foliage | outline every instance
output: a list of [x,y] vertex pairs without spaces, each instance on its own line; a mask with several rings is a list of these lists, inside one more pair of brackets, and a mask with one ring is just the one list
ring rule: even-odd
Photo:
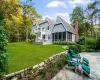
[[[1,76],[5,74],[8,72],[8,52],[7,52],[7,43],[8,43],[7,35],[4,26],[5,27],[2,19],[0,19],[0,76]],[[1,14],[0,16],[2,16]],[[1,18],[1,17],[0,18]]]
[[77,47],[79,52],[83,51],[82,50],[81,45],[77,44],[76,45]]
[[84,52],[95,52],[95,49],[94,49],[87,48],[82,51]]
[[96,44],[96,49],[100,49],[100,37],[98,37]]
[[58,68],[58,69],[62,69],[64,65],[63,61],[61,60],[63,59],[59,59],[56,64]]
[[37,22],[39,20],[36,20],[41,18],[41,17],[36,11],[34,7],[33,8],[32,0],[26,0],[25,2],[24,0],[24,4],[22,1],[21,7],[22,5],[23,15],[23,22],[25,27],[26,37],[26,41],[28,41],[29,36],[28,36],[30,32],[30,31],[32,28],[31,29],[33,22]]
[[76,42],[72,42],[60,41],[54,41],[53,44],[60,45],[74,45],[75,43]]
[[74,50],[77,55],[79,51],[79,50],[77,46],[76,45],[72,45],[68,47],[70,48],[68,49]]
[[79,38],[78,42],[77,40],[76,43],[81,45],[84,44],[85,44],[85,37],[81,36],[83,37]]
[[52,64],[51,62],[49,70],[51,77],[57,72],[56,70],[56,66],[53,62]]
[[49,66],[45,68],[45,66],[42,70],[42,74],[41,72],[42,76],[42,79],[45,80],[49,79],[55,76],[56,73],[57,75],[57,72],[63,68],[66,64],[66,59],[65,61],[66,57],[66,55],[63,59],[59,58],[57,61],[53,62],[52,61],[49,65],[48,63]]
[[88,45],[87,48],[94,49],[96,49],[96,39],[92,38],[86,38],[86,44]]
[[22,1],[22,2],[21,4],[21,0],[7,0],[3,1],[5,0],[0,0],[0,6],[1,4],[0,10],[4,15],[4,21],[6,25],[6,29],[8,33],[8,38],[10,42],[21,41],[25,41],[26,36],[30,34],[31,26],[32,28],[32,23],[40,19],[41,17],[37,12],[33,6],[33,4],[28,4],[33,2],[30,2],[33,0],[28,0]]
[[76,19],[78,19],[78,24],[79,22],[78,27],[79,30],[77,31],[79,32],[79,36],[82,36],[84,32],[84,24],[83,26],[84,22],[84,17],[85,19],[82,7],[77,6],[77,7],[74,8],[72,14],[70,14],[70,22],[71,20],[72,24],[75,24]]
[[43,68],[42,71],[42,78],[45,80],[46,76],[46,68]]

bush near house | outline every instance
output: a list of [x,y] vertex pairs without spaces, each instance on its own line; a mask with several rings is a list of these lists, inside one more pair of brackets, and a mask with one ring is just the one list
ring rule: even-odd
[[79,48],[75,45],[71,45],[70,44],[69,49],[74,50],[74,51],[77,55],[79,52]]
[[96,44],[96,49],[100,49],[100,37],[98,37]]
[[86,41],[87,46],[88,44],[87,48],[94,49],[96,49],[96,39],[92,38],[87,38]]
[[28,42],[31,43],[35,42],[36,36],[35,34],[30,34],[30,40],[29,38]]
[[75,45],[76,43],[75,42],[71,42],[61,41],[54,41],[53,44],[60,45]]
[[77,42],[76,40],[76,43],[81,45],[85,44],[86,38],[82,36],[82,38],[81,36]]

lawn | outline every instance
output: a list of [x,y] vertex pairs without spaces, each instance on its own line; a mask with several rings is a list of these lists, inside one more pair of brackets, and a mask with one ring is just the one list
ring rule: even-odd
[[30,67],[43,61],[49,57],[57,53],[64,51],[65,50],[61,47],[63,46],[57,45],[43,45],[45,46],[41,45],[36,45],[24,42],[18,42],[16,43],[10,43],[8,44],[9,56],[10,60],[9,69],[9,73],[11,73],[25,68]]

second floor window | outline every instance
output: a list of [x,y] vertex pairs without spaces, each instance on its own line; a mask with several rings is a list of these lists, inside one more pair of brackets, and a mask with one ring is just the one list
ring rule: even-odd
[[47,26],[47,30],[49,30],[49,26]]
[[44,26],[42,29],[43,32],[44,28]]

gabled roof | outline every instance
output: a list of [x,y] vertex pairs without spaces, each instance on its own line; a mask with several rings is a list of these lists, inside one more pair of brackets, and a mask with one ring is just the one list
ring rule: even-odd
[[68,32],[75,33],[75,29],[63,19],[59,16],[57,16],[56,23],[57,21],[56,25],[58,23],[62,23],[64,27],[65,27]]
[[45,21],[48,21],[49,24],[52,28],[54,26],[55,22],[49,18],[47,17],[46,16]]

